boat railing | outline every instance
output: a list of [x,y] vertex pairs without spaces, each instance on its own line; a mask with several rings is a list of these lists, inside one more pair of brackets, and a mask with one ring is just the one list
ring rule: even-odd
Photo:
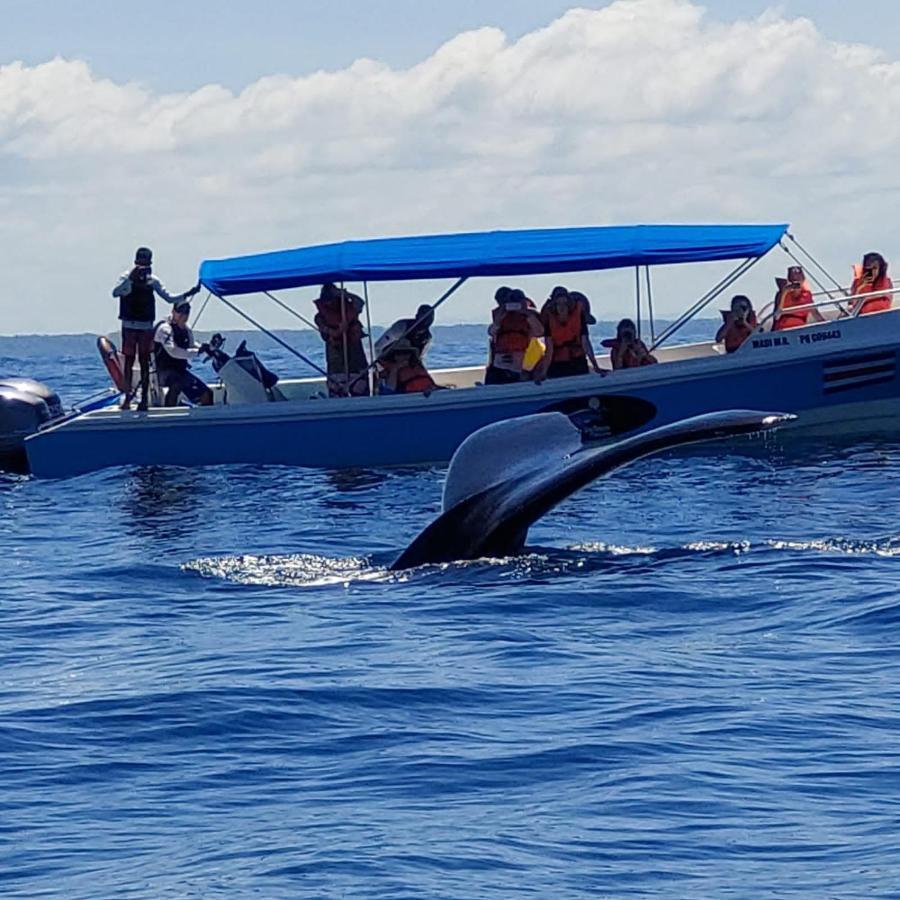
[[[856,301],[869,300],[884,296],[893,296],[900,292],[900,288],[890,288],[863,294],[850,294],[848,289],[848,294],[835,297],[833,291],[822,291],[811,294],[815,302],[790,307],[790,313],[800,312],[830,308],[836,308],[839,312],[837,318],[857,318],[864,304]],[[767,325],[775,319],[775,301],[766,305],[760,312],[758,330],[766,330]],[[819,296],[826,299],[816,300]],[[851,308],[847,309],[847,303]]]

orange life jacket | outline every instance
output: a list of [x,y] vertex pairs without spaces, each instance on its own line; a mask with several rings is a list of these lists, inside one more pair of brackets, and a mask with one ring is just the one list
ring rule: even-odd
[[[881,276],[874,284],[862,284],[863,269],[861,265],[854,265],[854,280],[851,289],[851,295],[876,293],[880,291],[891,290],[893,286],[891,279],[886,275]],[[858,315],[864,315],[890,309],[892,305],[892,294],[873,297],[864,301]]]
[[397,374],[397,393],[419,393],[435,389],[437,385],[424,367],[420,363],[400,368]]
[[[630,348],[621,359],[621,364],[617,367],[614,362],[614,368],[631,368],[654,364],[658,361],[651,355],[642,341],[638,340],[645,352],[641,357]],[[616,356],[620,343],[618,339],[608,339],[603,341],[603,346],[611,349],[610,358],[612,362]]]
[[531,339],[528,316],[521,312],[503,312],[497,324],[493,345],[495,353],[524,353],[527,349]]
[[568,319],[564,323],[558,318],[554,309],[546,309],[546,316],[548,337],[552,340],[553,348],[552,362],[567,362],[581,359],[586,356],[582,340],[582,319],[581,304],[575,303],[570,308]]
[[[359,318],[359,313],[350,301],[342,298],[338,304],[332,301],[315,300],[315,305],[323,323],[330,329],[340,329],[346,320],[347,325],[346,334],[348,341],[357,341],[363,338],[363,330]],[[340,336],[329,336],[325,339],[332,343],[341,344],[343,340]]]
[[808,323],[810,309],[806,309],[790,312],[793,307],[804,306],[814,303],[813,297],[808,283],[804,280],[799,290],[787,290],[783,289],[780,293],[781,302],[780,306],[781,312],[773,326],[773,331],[777,331],[804,326]]

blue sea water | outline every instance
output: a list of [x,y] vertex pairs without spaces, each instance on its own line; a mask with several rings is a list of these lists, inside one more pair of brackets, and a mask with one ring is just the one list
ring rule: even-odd
[[[254,467],[118,469],[56,483],[0,475],[0,659],[0,897],[195,897],[521,897],[900,897],[900,684],[897,497],[900,484],[900,440],[827,440],[772,435],[700,447],[641,462],[585,490],[533,528],[527,556],[390,573],[385,566],[440,506],[441,468],[337,473]],[[90,338],[0,339],[0,372],[36,375],[59,387],[70,402],[106,383]],[[478,361],[483,353],[483,328],[439,330],[432,362]],[[255,340],[277,371],[291,368],[284,352]]]

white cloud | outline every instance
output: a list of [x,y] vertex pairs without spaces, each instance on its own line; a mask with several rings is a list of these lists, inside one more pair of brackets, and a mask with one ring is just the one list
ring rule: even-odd
[[[265,76],[238,94],[212,84],[190,93],[156,95],[140,86],[99,79],[84,62],[58,59],[32,67],[15,62],[0,67],[0,231],[5,261],[0,300],[0,331],[106,329],[115,323],[110,284],[139,242],[156,247],[161,273],[177,288],[192,282],[200,258],[351,237],[464,229],[653,221],[793,221],[799,233],[842,272],[870,244],[896,256],[891,219],[900,135],[900,66],[872,47],[842,45],[824,38],[813,22],[770,12],[758,19],[725,24],[687,0],[620,0],[601,10],[577,9],[513,43],[492,27],[458,35],[417,66],[399,71],[367,58],[343,70],[296,78]],[[482,318],[479,286],[448,310],[456,321]],[[600,310],[616,315],[618,297],[604,294],[603,276],[590,276]],[[406,311],[387,302],[378,310],[381,321]],[[673,312],[685,297],[671,296],[661,307]],[[408,297],[410,291],[380,289],[385,296]]]

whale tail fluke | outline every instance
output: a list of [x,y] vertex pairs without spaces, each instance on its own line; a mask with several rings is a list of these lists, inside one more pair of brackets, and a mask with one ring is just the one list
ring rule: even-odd
[[736,410],[709,414],[687,419],[600,447],[583,447],[581,431],[562,413],[545,413],[494,423],[473,434],[458,449],[451,462],[444,487],[442,514],[410,544],[391,567],[397,570],[425,564],[514,554],[522,550],[529,527],[557,504],[591,482],[639,458],[686,444],[769,430],[795,418],[789,414]]

